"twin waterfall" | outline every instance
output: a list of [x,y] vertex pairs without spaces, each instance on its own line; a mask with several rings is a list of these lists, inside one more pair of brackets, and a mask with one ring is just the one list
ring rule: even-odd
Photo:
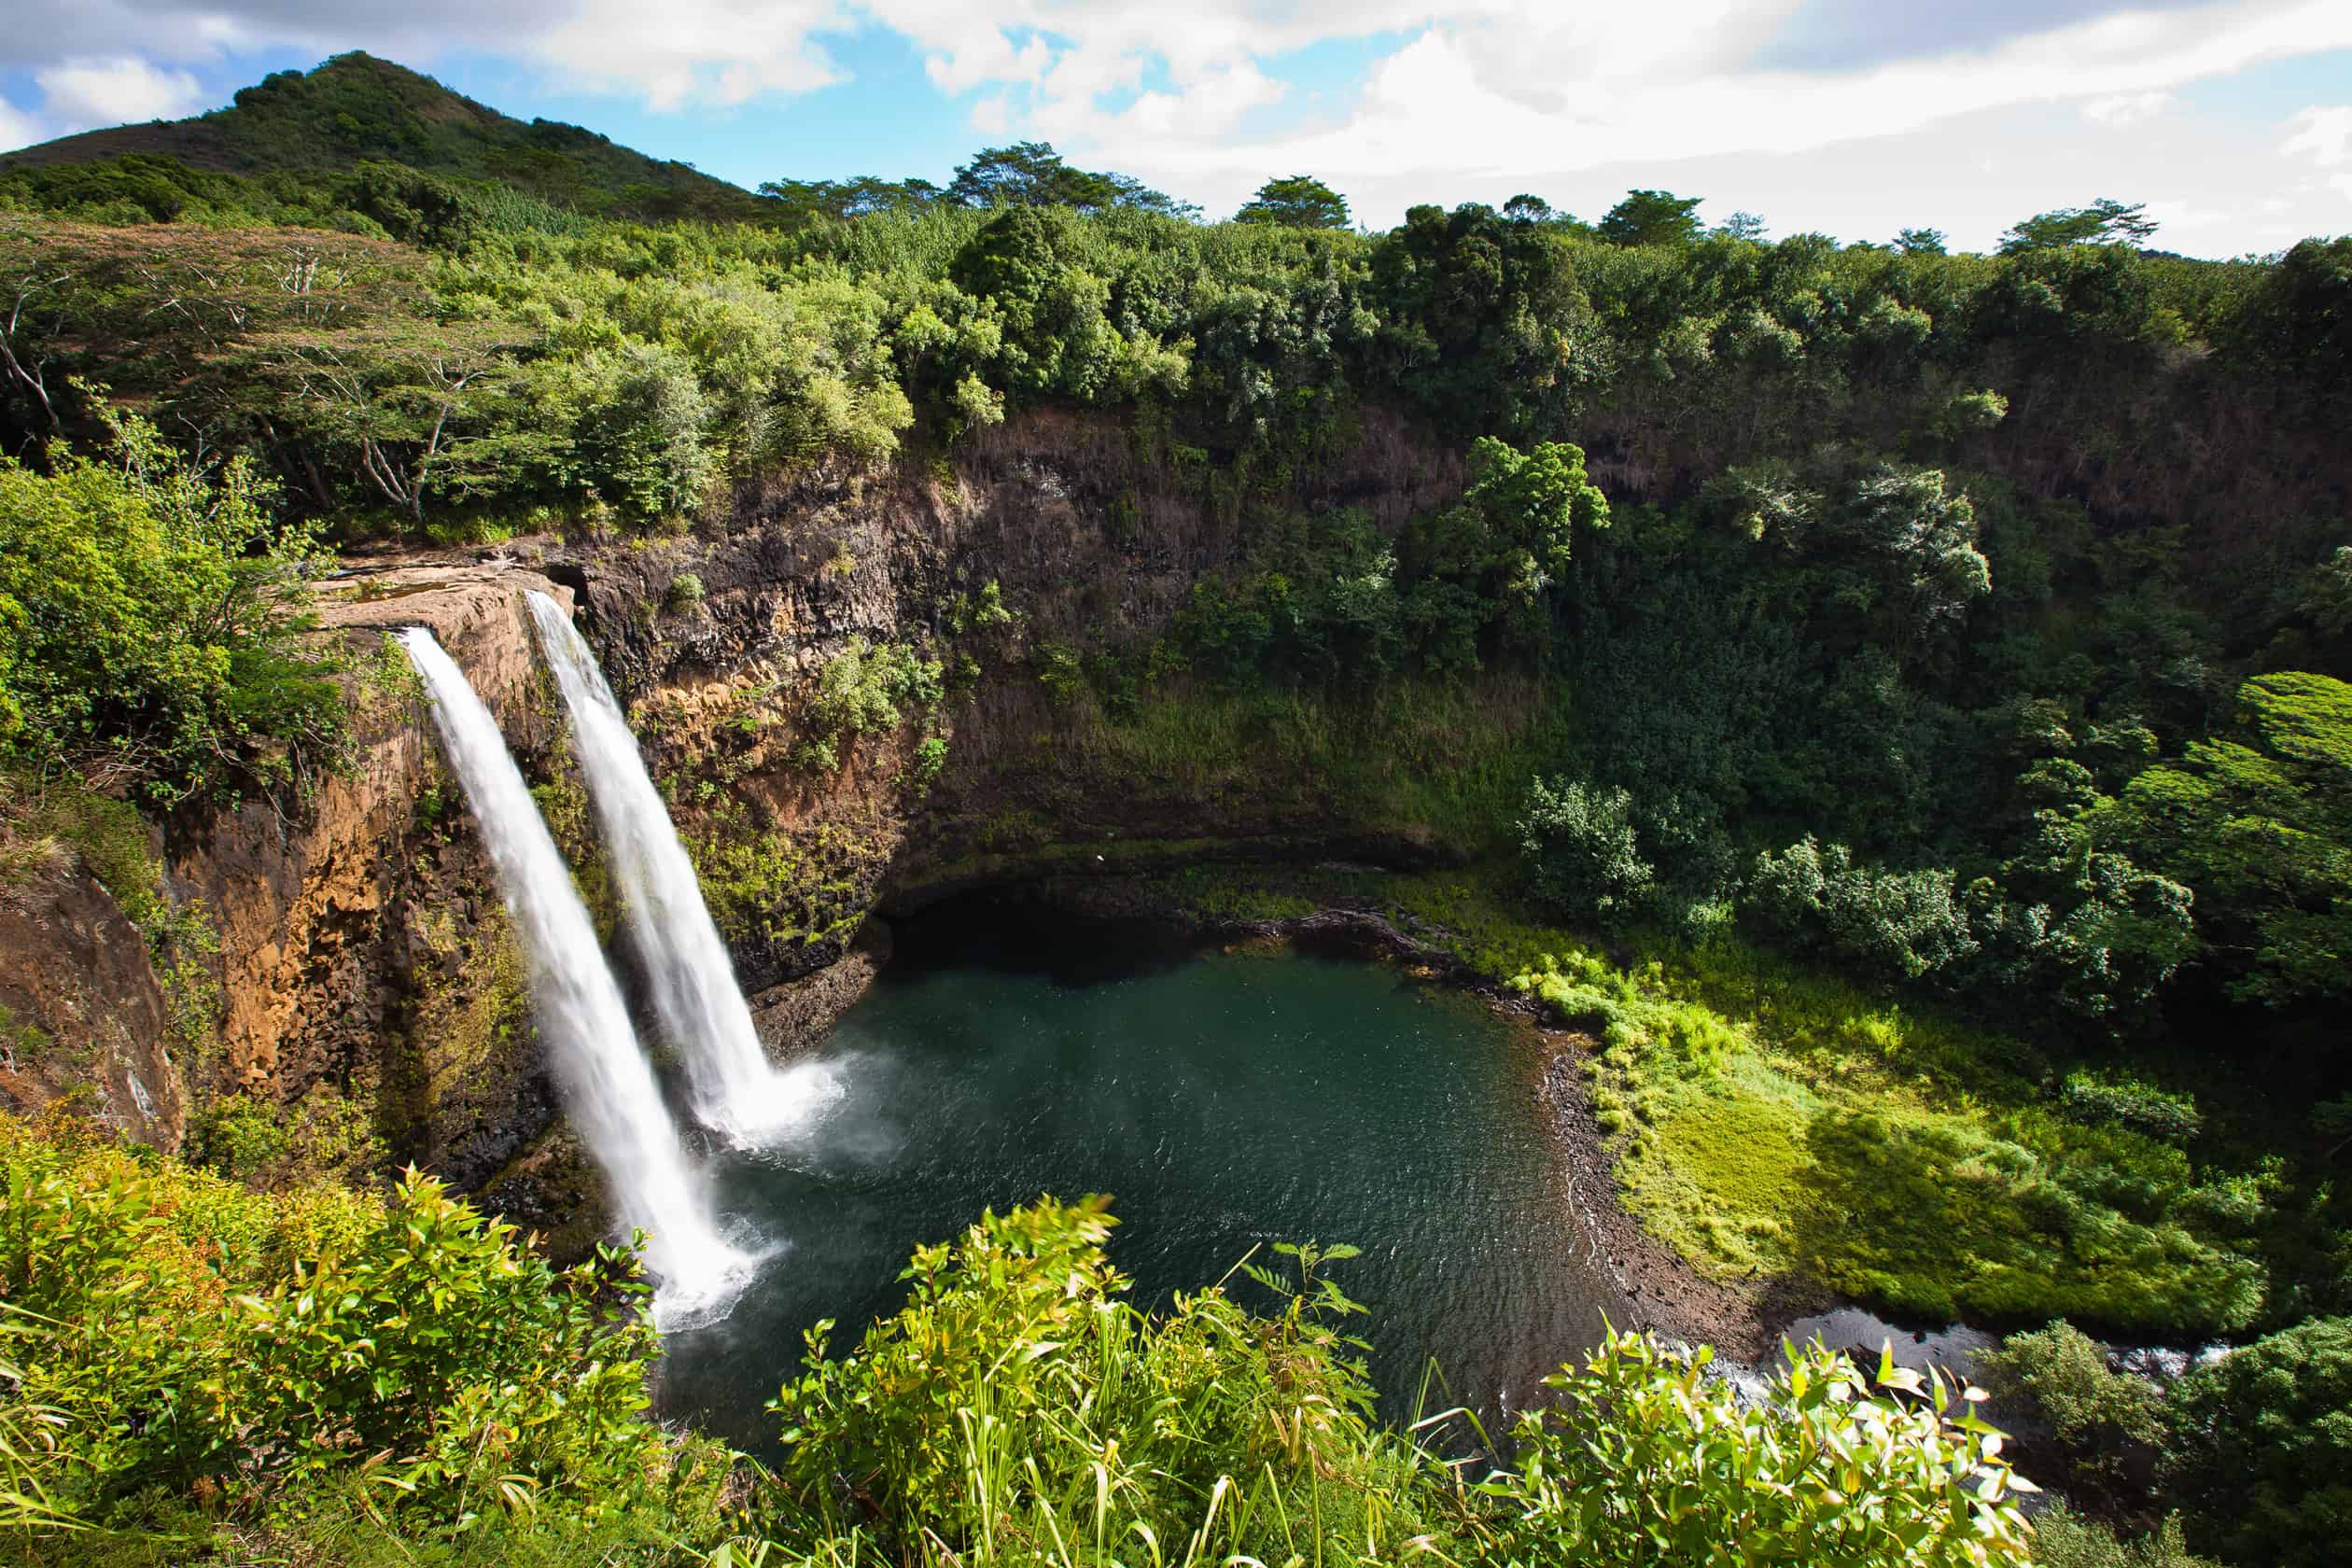
[[[474,813],[531,972],[535,1009],[574,1127],[608,1178],[623,1224],[648,1232],[647,1265],[657,1280],[656,1317],[666,1323],[721,1310],[748,1280],[757,1260],[722,1239],[706,1183],[687,1155],[571,875],[495,721],[464,675],[428,631],[413,627],[399,637],[424,681],[445,749]],[[631,943],[642,963],[657,1020],[685,1066],[697,1120],[740,1148],[770,1143],[809,1119],[840,1091],[828,1071],[811,1066],[780,1071],[766,1058],[687,855],[590,649],[554,601],[533,592],[529,608],[572,720],[577,750],[611,857]]]

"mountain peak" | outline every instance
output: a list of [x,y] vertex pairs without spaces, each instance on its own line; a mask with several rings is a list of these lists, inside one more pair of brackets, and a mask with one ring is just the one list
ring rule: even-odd
[[282,70],[235,92],[231,105],[192,118],[85,132],[0,156],[0,169],[89,163],[131,155],[162,156],[196,168],[245,175],[329,172],[371,161],[393,161],[444,176],[505,184],[582,212],[621,217],[735,218],[751,215],[757,203],[749,193],[680,162],[654,160],[580,126],[541,119],[523,122],[457,92],[427,75],[360,50],[329,57],[308,71]]

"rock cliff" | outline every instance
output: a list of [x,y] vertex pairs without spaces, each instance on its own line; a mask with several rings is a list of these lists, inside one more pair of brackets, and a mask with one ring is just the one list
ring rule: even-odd
[[[346,759],[295,795],[162,825],[161,887],[176,926],[203,936],[168,950],[135,926],[94,878],[76,872],[0,910],[0,1006],[52,1041],[46,1078],[0,1057],[0,1094],[31,1105],[82,1084],[133,1137],[175,1148],[227,1102],[261,1107],[293,1142],[363,1125],[361,1165],[420,1164],[542,1229],[563,1228],[594,1206],[531,1030],[525,974],[464,804],[440,758],[422,694],[387,631],[431,627],[496,713],[591,902],[612,929],[596,838],[520,595],[545,591],[581,617],[699,861],[772,1050],[805,1049],[861,991],[887,952],[887,932],[868,917],[894,892],[999,875],[1027,852],[1104,835],[1253,843],[1333,830],[1311,810],[1237,810],[1235,802],[1034,765],[1066,741],[1072,722],[1039,679],[1039,649],[1086,650],[1155,632],[1207,571],[1233,558],[1252,507],[1359,505],[1386,528],[1460,492],[1461,466],[1375,415],[1318,459],[1242,492],[1119,421],[1043,410],[967,439],[948,460],[907,461],[881,473],[748,482],[693,530],[652,540],[548,536],[485,550],[363,557],[318,586],[319,632],[348,654],[353,740]],[[844,658],[930,666],[928,693],[889,716],[839,720]]]

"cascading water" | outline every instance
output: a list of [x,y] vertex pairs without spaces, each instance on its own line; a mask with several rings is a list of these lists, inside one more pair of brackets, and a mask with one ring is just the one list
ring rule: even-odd
[[723,945],[702,895],[698,876],[644,764],[637,741],[592,651],[561,607],[543,594],[527,595],[544,651],[572,718],[575,743],[623,900],[627,928],[647,970],[656,1015],[687,1067],[698,1118],[739,1147],[763,1146],[805,1124],[841,1092],[832,1070],[813,1063],[779,1070],[763,1051]]
[[690,1168],[571,876],[495,721],[457,665],[427,630],[413,627],[399,635],[426,685],[438,729],[478,822],[529,965],[537,1021],[547,1039],[571,1121],[609,1181],[623,1220],[650,1233],[646,1262],[658,1281],[655,1314],[665,1323],[697,1317],[721,1308],[749,1278],[752,1261],[720,1239],[702,1179]]

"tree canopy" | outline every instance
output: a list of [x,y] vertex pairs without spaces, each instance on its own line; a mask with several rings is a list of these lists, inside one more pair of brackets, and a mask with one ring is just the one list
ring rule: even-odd
[[1622,246],[1681,245],[1697,241],[1702,230],[1696,214],[1702,198],[1681,198],[1664,190],[1633,189],[1603,217],[1597,229],[1601,239]]
[[1296,175],[1267,182],[1235,215],[1235,222],[1283,224],[1291,227],[1344,230],[1351,226],[1351,219],[1347,200],[1320,180],[1309,175]]
[[2082,244],[2141,245],[2155,233],[2159,224],[2146,217],[2144,204],[2127,204],[2103,198],[2086,208],[2057,209],[2020,220],[2000,241],[2002,254],[2013,254]]
[[1092,212],[1124,206],[1181,217],[1197,217],[1198,208],[1149,188],[1127,175],[1085,171],[1069,164],[1048,142],[1029,141],[983,149],[958,169],[944,195],[946,201],[975,208],[1006,205],[1057,206]]
[[330,661],[301,641],[315,532],[273,517],[274,494],[248,460],[238,456],[213,472],[189,462],[137,416],[118,416],[106,456],[75,455],[60,441],[49,451],[47,474],[0,455],[0,757],[26,766],[62,766],[109,790],[168,805],[190,795],[287,779],[298,767],[320,763],[343,725]]
[[2191,741],[2181,760],[2149,768],[2133,779],[2111,812],[2105,832],[2191,887],[2206,942],[2243,995],[2273,1004],[2309,995],[2340,998],[2352,992],[2352,686],[2319,673],[2280,672],[2254,677],[2237,689],[2235,721],[2212,738]]
[[919,177],[892,182],[871,175],[840,179],[780,179],[763,182],[757,192],[794,218],[817,216],[841,220],[877,213],[919,211],[944,199],[942,189]]

